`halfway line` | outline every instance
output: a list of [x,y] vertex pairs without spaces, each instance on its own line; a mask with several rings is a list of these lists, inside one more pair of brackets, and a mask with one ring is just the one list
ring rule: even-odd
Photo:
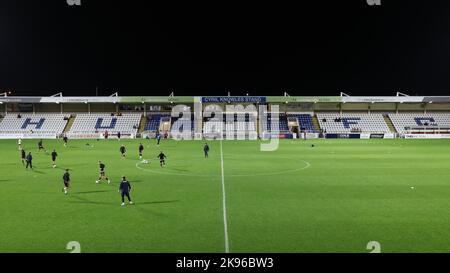
[[224,177],[224,163],[223,156],[222,139],[220,142],[221,162],[221,170],[222,184],[222,188],[223,214],[224,228],[225,248],[225,253],[229,253],[229,248],[228,229],[227,219],[226,200],[225,184]]

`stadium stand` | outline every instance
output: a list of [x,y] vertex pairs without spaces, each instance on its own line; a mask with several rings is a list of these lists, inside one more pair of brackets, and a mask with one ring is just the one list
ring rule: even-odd
[[102,133],[106,131],[112,134],[117,134],[119,131],[123,134],[136,134],[139,126],[141,115],[140,113],[126,113],[117,115],[111,114],[99,113],[91,114],[77,114],[71,129],[70,129],[69,133],[73,134],[80,133]]
[[300,129],[300,131],[303,131],[311,133],[316,133],[316,129],[314,127],[313,121],[313,117],[309,114],[302,114],[288,113],[288,117],[291,118],[297,118]]
[[225,118],[222,114],[218,116],[214,116],[210,118],[203,118],[203,133],[207,135],[211,134],[216,136],[219,137],[221,133],[225,130]]
[[279,113],[278,120],[274,117],[275,113],[267,113],[267,118],[264,118],[260,117],[262,129],[263,132],[275,132],[277,128],[279,133],[285,133],[289,132],[289,129],[287,119],[287,115],[283,113]]
[[228,135],[239,136],[247,136],[250,138],[256,138],[257,134],[256,127],[256,121],[257,113],[235,114],[229,114],[223,115],[223,118],[219,118],[215,117],[211,118],[204,118],[203,133],[207,135],[213,135],[217,136],[225,131]]
[[[189,139],[189,134],[198,140],[211,133],[215,139],[221,134],[227,138],[231,135],[238,139],[243,135],[247,136],[254,135],[262,139],[272,138],[277,135],[281,138],[303,138],[308,139],[323,138],[391,138],[395,137],[412,138],[450,138],[450,97],[341,97],[232,97],[177,97],[174,104],[174,97],[56,97],[0,97],[0,115],[0,138],[54,138],[65,134],[70,138],[101,138],[106,130],[114,137],[120,131],[124,137],[151,138],[157,136],[157,131],[168,138],[178,137],[178,132],[182,133],[181,139]],[[215,117],[215,113],[221,113],[225,103],[228,113]],[[260,115],[257,109],[262,106],[260,110],[269,112]],[[278,105],[283,102],[283,107],[272,107]]]
[[0,123],[0,134],[30,134],[34,133],[43,134],[53,134],[57,135],[62,133],[68,121],[67,117],[70,115],[58,114],[31,114],[27,113],[23,114],[15,113],[8,113]]
[[424,128],[433,129],[450,129],[450,113],[429,113],[425,114],[421,113],[401,113],[399,114],[390,114],[388,115],[398,133],[405,133],[409,130],[420,129],[426,129]]
[[317,115],[321,129],[322,129],[327,133],[351,133],[355,132],[362,133],[386,133],[391,132],[385,122],[382,114],[353,113],[346,113],[342,114],[336,113],[319,113]]
[[250,114],[240,115],[236,114],[232,115],[227,115],[224,117],[224,121],[226,124],[227,131],[229,130],[237,132],[243,131],[245,132],[252,131],[256,132],[256,128],[255,124],[256,120],[256,113],[252,114]]
[[161,119],[164,117],[170,117],[170,113],[152,113],[147,115],[147,120],[144,131],[146,131],[155,132],[159,130],[161,122]]
[[189,117],[185,117],[183,116],[182,118],[176,117],[172,117],[171,121],[172,123],[172,127],[175,123],[178,124],[180,127],[180,131],[182,131],[182,132],[186,129],[190,127],[191,132],[194,132],[195,128],[194,119],[194,114],[190,114],[192,115]]

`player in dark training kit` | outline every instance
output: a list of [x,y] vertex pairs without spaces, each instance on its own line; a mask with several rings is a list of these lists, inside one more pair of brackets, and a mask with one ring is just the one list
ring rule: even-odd
[[143,147],[142,143],[140,143],[139,148],[139,158],[142,159],[143,155],[144,145]]
[[63,138],[64,143],[64,147],[67,147],[68,143],[68,138],[65,134]]
[[205,142],[204,149],[205,158],[208,158],[209,156],[209,151],[210,149],[208,144],[206,143]]
[[43,146],[43,140],[41,139],[38,143],[38,149],[39,151],[44,150],[45,152],[45,148]]
[[56,159],[58,155],[54,149],[52,153],[51,152],[52,162],[52,167],[55,168],[56,168]]
[[63,180],[64,186],[63,191],[66,196],[68,194],[68,190],[70,186],[70,176],[69,171],[67,168],[66,171],[63,176]]
[[32,157],[31,152],[29,152],[26,158],[26,168],[27,170],[29,166],[31,169],[32,170],[33,169],[32,164]]
[[163,167],[163,165],[166,165],[165,162],[166,155],[161,151],[161,153],[157,156],[160,160],[160,166]]
[[126,149],[124,145],[121,145],[120,149],[121,157],[124,158],[125,158]]
[[25,165],[26,157],[26,153],[24,149],[21,149],[21,160],[23,165]]
[[99,166],[100,172],[98,180],[96,182],[97,184],[101,183],[99,182],[104,179],[107,180],[108,184],[110,184],[110,181],[108,177],[106,176],[105,171],[105,164],[103,164],[100,160],[99,162]]
[[133,204],[130,197],[131,185],[126,179],[125,177],[122,177],[122,180],[119,187],[119,191],[121,194],[122,202],[121,206],[124,206],[125,204],[125,195],[129,201],[129,204]]

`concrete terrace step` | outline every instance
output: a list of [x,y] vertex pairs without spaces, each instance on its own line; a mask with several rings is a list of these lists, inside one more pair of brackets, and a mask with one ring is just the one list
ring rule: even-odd
[[387,125],[392,133],[398,133],[395,128],[395,126],[394,126],[392,121],[391,120],[388,115],[383,115],[385,121]]

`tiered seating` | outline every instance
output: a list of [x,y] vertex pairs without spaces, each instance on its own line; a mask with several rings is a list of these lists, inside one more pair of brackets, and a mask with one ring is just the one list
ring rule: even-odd
[[316,130],[314,126],[312,116],[309,114],[297,114],[291,113],[287,116],[290,117],[297,118],[299,125],[300,131],[304,131],[312,133],[316,133]]
[[278,122],[275,117],[274,118],[275,113],[267,113],[267,117],[266,118],[262,117],[260,117],[261,123],[262,129],[263,127],[263,132],[274,132],[277,128],[279,133],[284,133],[289,132],[289,129],[287,121],[287,116],[281,112],[278,117]]
[[163,117],[169,117],[170,115],[171,114],[159,113],[152,113],[147,116],[147,120],[144,131],[152,131],[154,132],[158,130],[160,126],[162,116]]
[[389,114],[389,117],[398,133],[405,133],[409,129],[416,129],[425,128],[434,129],[432,128],[441,129],[450,129],[450,113],[429,113],[425,114],[411,113],[402,113],[400,114]]
[[225,133],[233,135],[249,135],[256,136],[256,117],[257,113],[253,113],[249,114],[229,114],[223,115],[223,119],[215,117],[208,119],[204,119],[203,134],[216,134]]
[[[208,121],[203,124],[203,132],[204,134],[213,133],[218,134],[222,133],[225,129],[226,128],[224,122],[212,120]],[[230,129],[231,129],[228,124],[226,126]]]
[[63,133],[63,131],[68,121],[63,114],[24,114],[12,113],[6,115],[0,124],[0,133],[5,134],[23,134],[34,133],[59,134]]
[[191,114],[191,117],[186,117],[184,116],[181,118],[176,117],[172,117],[172,126],[173,129],[177,130],[177,129],[173,127],[173,126],[175,123],[179,125],[180,127],[180,131],[183,132],[184,132],[184,130],[190,127],[191,132],[195,132],[194,116],[195,115]]
[[363,133],[389,133],[390,131],[386,123],[385,122],[382,114],[353,113],[345,113],[341,115],[338,113],[321,113],[317,115],[319,122],[321,128],[325,130],[326,133],[350,133],[354,132]]
[[103,114],[93,113],[91,114],[77,114],[69,133],[102,133],[106,131],[112,134],[115,134],[119,132],[123,134],[136,134],[140,123],[141,114],[137,113],[126,113],[119,115]]
[[227,132],[232,131],[237,133],[238,132],[256,132],[256,125],[255,127],[256,119],[256,113],[251,113],[253,114],[240,114],[228,115],[228,120],[226,115],[225,118],[224,116],[227,127]]

